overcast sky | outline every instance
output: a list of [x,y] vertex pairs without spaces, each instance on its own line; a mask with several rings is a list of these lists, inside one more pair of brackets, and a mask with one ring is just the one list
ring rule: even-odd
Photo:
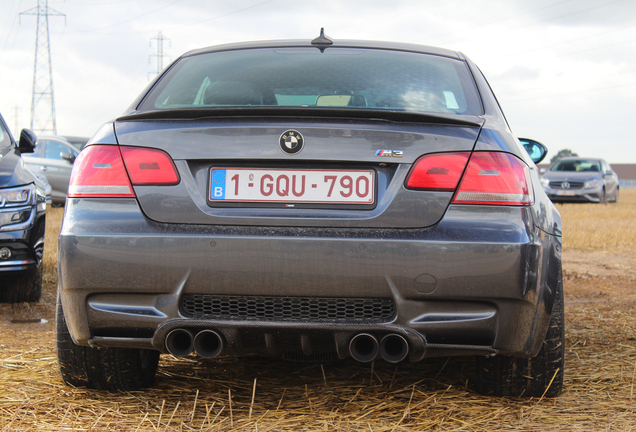
[[[49,22],[54,91],[58,134],[91,136],[100,125],[122,113],[157,72],[157,37],[160,31],[164,37],[164,65],[188,50],[222,43],[283,38],[314,39],[322,26],[332,39],[363,39],[396,41],[438,46],[463,52],[478,64],[491,83],[516,136],[538,139],[550,148],[549,157],[566,147],[581,155],[603,157],[611,163],[636,163],[636,141],[634,131],[636,108],[636,0],[240,0],[225,1],[199,0],[48,0],[48,8],[65,16],[49,16]],[[30,126],[31,97],[37,16],[18,14],[37,7],[37,0],[0,0],[0,111],[16,137],[19,129]]]

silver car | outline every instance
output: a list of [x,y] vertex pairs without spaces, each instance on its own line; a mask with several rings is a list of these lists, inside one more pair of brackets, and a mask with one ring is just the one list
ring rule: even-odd
[[564,157],[552,165],[541,178],[541,183],[545,191],[553,202],[588,202],[595,203],[618,202],[620,189],[618,176],[605,160],[596,158]]
[[24,160],[33,172],[44,175],[51,186],[52,191],[51,196],[53,204],[62,205],[65,203],[69,183],[74,162],[80,151],[64,138],[52,136],[39,136],[34,152],[23,156]]
[[[381,42],[334,41],[322,35],[316,39],[232,44],[191,51],[176,59],[120,117],[99,129],[75,162],[59,242],[59,282],[57,320],[58,358],[63,379],[69,384],[102,389],[135,389],[152,384],[160,354],[198,357],[268,355],[285,360],[324,361],[352,358],[358,361],[415,362],[434,356],[477,356],[474,388],[481,393],[501,395],[557,396],[563,385],[564,330],[560,215],[541,188],[536,165],[510,129],[482,73],[464,54],[438,48]],[[538,162],[548,150],[536,142],[530,150]]]

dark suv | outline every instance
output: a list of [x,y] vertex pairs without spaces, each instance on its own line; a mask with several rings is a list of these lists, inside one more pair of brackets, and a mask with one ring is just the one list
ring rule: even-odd
[[22,160],[21,154],[33,152],[36,142],[36,136],[29,129],[22,129],[19,144],[12,137],[4,120],[0,114],[0,302],[11,302],[38,301],[41,295],[42,281],[42,261],[44,248],[46,200],[45,191],[46,184],[33,173]]

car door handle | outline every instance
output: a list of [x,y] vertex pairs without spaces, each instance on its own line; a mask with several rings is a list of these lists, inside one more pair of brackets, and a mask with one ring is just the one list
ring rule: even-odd
[[47,171],[48,169],[49,168],[45,166],[41,166],[40,169],[40,171]]

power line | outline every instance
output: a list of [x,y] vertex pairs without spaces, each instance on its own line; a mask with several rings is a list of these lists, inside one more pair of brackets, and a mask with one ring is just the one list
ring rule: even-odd
[[[525,15],[562,5],[562,4],[569,3],[576,0],[563,0],[561,2],[538,8],[525,11],[514,15],[475,25],[470,27],[462,26],[461,29],[455,30],[448,32],[440,34],[429,36],[427,40],[439,38],[444,36],[451,35],[459,33],[464,33],[468,31],[472,31],[477,28],[486,27],[491,26],[500,22],[507,21]],[[420,40],[414,42],[419,43],[422,41]],[[623,0],[616,0],[619,1],[625,1]]]
[[[506,21],[526,15],[558,6],[575,1],[576,0],[565,0],[560,2],[552,4],[503,18],[483,23],[470,27],[463,26],[459,29],[444,33],[431,36],[427,39],[435,39],[444,36],[462,33],[471,32],[478,28],[486,27],[490,27],[495,24]],[[549,22],[577,15],[628,1],[629,0],[615,0],[570,12],[544,19],[538,22],[532,22],[519,26],[514,27],[515,32],[528,27],[533,27],[545,24]],[[464,39],[460,37],[446,42],[446,46],[452,44]],[[519,53],[515,52],[504,55],[505,57],[517,55]]]
[[[510,95],[521,93],[534,92],[540,91],[554,87],[554,85],[547,85],[549,86],[526,87],[522,89],[504,92],[497,92],[497,97],[504,97]],[[605,74],[600,76],[595,76],[587,78],[583,80],[577,80],[577,82],[584,82],[604,80],[607,82],[608,78],[626,74],[630,74],[630,76],[636,73],[636,70],[624,70],[626,71],[617,72],[609,74]],[[582,93],[587,90],[581,90]]]
[[609,86],[591,89],[580,90],[555,94],[545,94],[541,96],[524,98],[520,99],[515,99],[505,100],[505,103],[520,102],[531,101],[536,100],[556,98],[560,98],[565,96],[578,95],[595,92],[620,88],[634,86],[636,85],[636,81],[631,83],[628,83]]
[[[12,3],[10,10],[9,9],[10,12],[6,14],[7,18],[7,20],[4,26],[1,34],[1,38],[0,40],[5,40],[5,42],[3,46],[3,51],[6,47],[6,45],[9,39],[9,37],[13,29],[17,16],[14,16],[14,18],[12,22],[10,28],[8,25],[10,18],[11,15],[13,15],[13,5]],[[4,34],[6,29],[8,29],[6,40]]]
[[[188,27],[206,22],[220,19],[255,8],[274,1],[276,0],[266,0],[255,4],[220,15],[215,16],[201,20],[175,25],[167,28],[167,30],[171,30],[184,27]],[[150,33],[150,31],[119,32],[99,33],[95,32],[98,30],[118,26],[117,25],[132,21],[169,6],[177,2],[175,2],[137,17],[124,21],[110,25],[94,29],[77,31],[68,34],[85,33],[94,33],[102,35],[120,35],[143,34]]]
[[[572,43],[587,39],[594,38],[610,33],[619,31],[636,26],[636,24],[632,24],[625,26],[601,32],[584,36],[577,38],[541,46],[529,49],[508,54],[501,56],[504,58],[511,57],[524,54],[535,51],[551,48],[558,46]],[[604,47],[609,45],[605,45],[590,49],[595,49]],[[630,41],[624,41],[620,43],[629,42]],[[573,54],[584,51],[579,51],[577,52],[571,54]]]
[[113,27],[136,20],[143,17],[159,11],[175,4],[182,0],[176,0],[166,5],[140,15],[120,22],[97,28],[93,28],[89,30],[82,30],[73,32],[68,34],[88,33],[92,33],[100,30]]

